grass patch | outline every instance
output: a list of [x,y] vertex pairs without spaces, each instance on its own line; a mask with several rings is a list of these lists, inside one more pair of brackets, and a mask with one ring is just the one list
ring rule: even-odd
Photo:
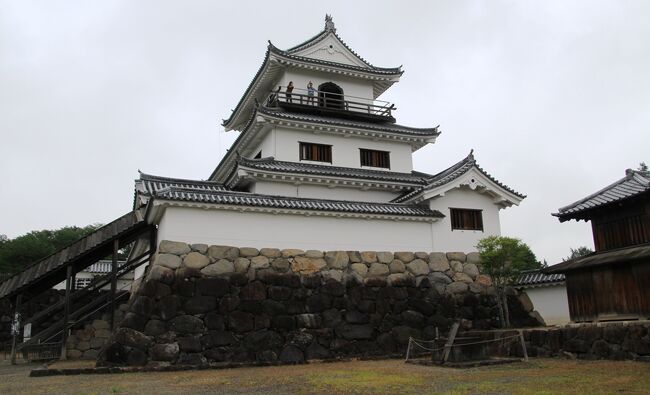
[[408,389],[411,387],[419,387],[423,385],[424,381],[422,377],[387,373],[383,372],[364,370],[331,370],[324,373],[309,374],[306,381],[317,391],[330,390],[336,393],[347,392],[389,392]]

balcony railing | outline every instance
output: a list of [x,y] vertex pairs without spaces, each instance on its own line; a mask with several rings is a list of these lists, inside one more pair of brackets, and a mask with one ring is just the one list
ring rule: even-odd
[[267,100],[267,106],[274,107],[281,107],[300,112],[340,116],[348,118],[361,118],[361,119],[387,122],[396,122],[392,115],[392,111],[396,109],[394,105],[388,102],[323,91],[314,91],[314,95],[310,95],[306,89],[294,88],[291,93],[286,93],[286,86],[280,86],[278,90],[269,93]]

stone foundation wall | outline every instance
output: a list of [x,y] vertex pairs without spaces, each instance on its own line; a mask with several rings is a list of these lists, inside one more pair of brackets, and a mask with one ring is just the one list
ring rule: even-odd
[[[76,328],[71,330],[66,342],[66,353],[67,359],[96,359],[100,351],[112,334],[110,328],[110,313],[103,313],[100,318],[91,320],[85,323],[82,328]],[[124,313],[128,308],[128,304],[122,304],[119,308],[115,310],[115,322],[119,323],[124,318]]]
[[[317,251],[242,248],[163,241],[119,328],[98,357],[99,365],[185,364],[196,365],[226,361],[275,361],[297,363],[309,359],[325,359],[343,356],[386,355],[404,351],[409,337],[432,338],[437,328],[444,333],[453,322],[460,320],[465,329],[490,329],[498,326],[494,290],[488,277],[480,274],[478,253]],[[513,306],[518,321],[533,325],[539,324],[525,308]]]

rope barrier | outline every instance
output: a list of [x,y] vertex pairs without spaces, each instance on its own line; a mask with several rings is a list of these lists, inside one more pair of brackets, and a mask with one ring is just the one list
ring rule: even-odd
[[[445,350],[446,347],[434,348],[429,348],[420,343],[433,343],[442,340],[442,338],[433,340],[415,339],[413,337],[409,337],[409,342],[407,350],[407,354],[406,359],[408,360],[410,354],[411,344],[415,344],[420,348],[427,351],[433,352]],[[490,343],[497,342],[510,339],[519,338],[520,336],[519,334],[515,335],[504,337],[498,339],[494,339],[474,342],[468,343],[457,344],[453,344],[449,347],[460,347],[473,345]]]

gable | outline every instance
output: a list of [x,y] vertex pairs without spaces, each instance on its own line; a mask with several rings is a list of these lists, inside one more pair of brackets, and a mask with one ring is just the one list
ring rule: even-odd
[[519,204],[523,198],[512,193],[496,183],[476,168],[472,167],[465,173],[451,181],[429,190],[423,193],[421,200],[436,199],[443,196],[450,191],[458,189],[473,191],[490,197],[493,204],[503,208]]
[[323,38],[295,51],[291,51],[292,55],[300,56],[313,59],[339,63],[352,66],[369,68],[368,64],[362,60],[359,56],[355,54],[342,42],[338,38],[334,33],[330,32]]

